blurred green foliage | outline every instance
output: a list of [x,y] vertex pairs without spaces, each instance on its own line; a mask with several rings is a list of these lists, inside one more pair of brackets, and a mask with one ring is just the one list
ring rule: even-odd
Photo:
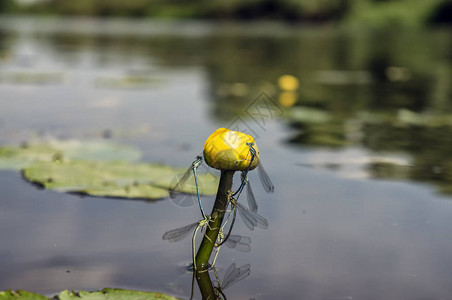
[[[22,5],[22,12],[70,15],[99,16],[103,17],[114,16],[141,17],[190,18],[219,19],[237,19],[248,20],[256,19],[279,20],[316,23],[343,21],[349,23],[366,23],[373,26],[416,25],[439,22],[452,22],[441,12],[450,9],[450,1],[446,0],[342,0],[218,0],[195,0],[191,1],[173,0],[156,0],[152,1],[142,0],[79,0],[75,1],[59,0],[40,0],[27,5]],[[13,0],[1,0],[0,11],[10,10]]]
[[[207,71],[208,91],[212,116],[224,123],[231,122],[240,115],[249,125],[254,126],[245,111],[263,90],[284,108],[283,121],[292,131],[285,141],[294,146],[338,149],[350,146],[362,147],[373,153],[385,155],[408,155],[410,159],[409,165],[384,162],[375,162],[366,166],[373,177],[389,179],[408,179],[438,183],[442,192],[452,192],[452,86],[452,62],[449,49],[452,45],[452,30],[415,30],[393,29],[361,31],[318,28],[291,32],[290,28],[266,28],[264,33],[248,26],[246,31],[232,30],[201,37],[153,37],[148,39],[119,38],[111,42],[119,52],[126,49],[131,53],[145,53],[163,65],[170,65],[177,68],[203,67]],[[292,106],[284,107],[280,97],[283,93],[277,83],[283,74],[290,74],[299,79],[299,88],[294,92],[296,99]],[[82,39],[77,43],[80,47],[87,42]]]
[[0,3],[0,13],[7,12],[14,12],[17,7],[16,2],[13,0],[1,0]]

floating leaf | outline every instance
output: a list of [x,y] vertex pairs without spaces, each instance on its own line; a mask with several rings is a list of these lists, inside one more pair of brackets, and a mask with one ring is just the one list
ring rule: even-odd
[[158,292],[147,292],[130,290],[106,288],[100,291],[91,292],[85,291],[73,292],[66,290],[51,298],[48,298],[42,295],[37,294],[20,290],[16,291],[9,290],[9,291],[0,291],[0,300],[11,300],[15,299],[22,300],[77,300],[83,299],[88,300],[119,300],[123,299],[134,300],[175,300],[178,298]]
[[[62,161],[50,162],[40,161],[32,164],[24,169],[23,173],[25,178],[29,181],[37,184],[45,188],[62,192],[71,192],[97,196],[144,199],[158,199],[168,196],[168,188],[171,182],[176,176],[184,171],[183,169],[175,169],[168,166],[156,164],[131,164],[124,162],[75,161]],[[198,175],[198,179],[202,188],[200,192],[204,195],[215,195],[218,184],[217,179],[209,174],[204,175]],[[191,193],[193,192],[189,186],[184,192]]]
[[[25,144],[18,147],[5,146],[0,148],[0,169],[8,169],[23,170],[24,178],[45,188],[62,192],[70,192],[98,196],[121,198],[148,199],[157,199],[166,197],[168,193],[168,188],[177,175],[182,173],[186,170],[155,164],[135,163],[141,156],[140,151],[130,146],[118,145],[104,141],[94,141],[84,142],[76,140],[57,140],[53,139],[45,143]],[[208,175],[198,175],[201,188],[200,193],[204,195],[215,195],[218,182],[216,176]],[[192,186],[188,184],[181,191],[187,193],[194,193]]]
[[15,84],[50,84],[59,83],[64,80],[64,74],[55,72],[33,72],[18,71],[14,72],[0,72],[0,82]]
[[421,113],[416,112],[406,109],[401,109],[397,112],[397,116],[396,120],[402,125],[416,126],[431,127],[435,127],[452,126],[452,116],[447,114],[441,113],[433,114],[435,113],[425,113],[427,112]]
[[162,79],[139,75],[126,75],[128,76],[118,77],[114,78],[114,77],[109,78],[105,77],[97,78],[95,81],[95,85],[99,87],[108,88],[131,89],[135,89],[152,88],[157,87],[163,84],[164,82]]
[[406,165],[402,165],[390,162],[372,162],[374,163],[368,164],[367,168],[369,171],[372,177],[376,178],[398,180],[409,179],[413,170],[412,166]]
[[25,146],[19,147],[15,147],[5,146],[0,148],[0,169],[11,169],[18,170],[28,165],[34,161],[38,160],[51,161],[53,156],[58,152],[46,145],[37,145],[31,149]]
[[297,106],[299,107],[293,107],[288,113],[288,118],[293,121],[304,123],[313,124],[319,124],[326,123],[331,121],[332,117],[329,112],[314,108]]
[[7,290],[9,291],[0,291],[0,300],[11,300],[15,299],[24,300],[48,300],[48,298],[42,295],[20,290],[15,291],[11,290]]
[[155,292],[148,292],[128,290],[107,288],[100,291],[92,292],[83,291],[77,292],[62,291],[56,298],[60,300],[78,300],[82,299],[89,300],[120,300],[124,299],[133,300],[176,300],[177,298],[161,293]]
[[75,140],[67,140],[63,141],[59,140],[53,140],[49,142],[50,147],[54,148],[64,153],[64,159],[77,160],[113,161],[127,161],[131,162],[138,161],[141,156],[141,152],[137,149],[133,147],[124,145],[120,145],[104,141],[88,141],[90,142]]
[[349,85],[368,84],[372,83],[372,77],[370,73],[366,71],[353,71],[331,70],[326,70],[322,71],[318,71],[316,75],[316,80],[320,83],[330,85]]
[[18,147],[5,146],[0,148],[0,169],[10,169],[19,170],[27,166],[36,161],[45,161],[50,162],[64,160],[83,160],[106,161],[125,161],[132,162],[137,161],[141,156],[141,152],[137,149],[129,146],[119,145],[103,141],[94,141],[84,142],[76,140],[51,140],[45,143],[24,144]]

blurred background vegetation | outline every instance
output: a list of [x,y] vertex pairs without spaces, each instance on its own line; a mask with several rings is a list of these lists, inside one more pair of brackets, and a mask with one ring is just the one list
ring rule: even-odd
[[[217,120],[228,121],[243,113],[250,102],[263,90],[288,111],[283,115],[293,135],[285,142],[293,146],[338,149],[361,147],[376,153],[408,154],[412,159],[409,166],[385,162],[370,164],[365,166],[372,177],[397,179],[404,178],[438,183],[444,192],[452,193],[452,74],[450,51],[452,47],[451,31],[443,26],[452,24],[452,0],[281,0],[195,0],[191,1],[171,0],[76,0],[0,0],[0,12],[7,14],[57,16],[86,16],[94,19],[105,18],[105,22],[92,24],[93,33],[56,32],[48,36],[52,57],[58,60],[70,57],[68,61],[73,61],[74,57],[68,56],[67,49],[82,53],[93,47],[106,56],[99,60],[104,64],[110,52],[124,60],[140,57],[157,60],[161,65],[182,68],[202,66],[207,73],[208,98],[212,101],[212,114]],[[263,22],[224,22],[228,30],[202,36],[167,35],[147,36],[134,35],[140,27],[159,27],[138,22],[130,34],[97,32],[95,28],[108,26],[108,17],[122,17],[174,19],[285,21],[270,25]],[[286,89],[277,84],[283,74],[290,74],[298,82],[295,88]],[[151,80],[129,75],[121,85],[147,85]],[[96,79],[98,85],[118,84],[116,79]],[[29,81],[13,73],[8,80],[4,75],[0,80]],[[0,57],[14,57],[5,46],[1,46]],[[301,29],[290,24],[319,24],[327,26],[306,26]],[[16,27],[11,20],[4,18],[11,28]],[[5,32],[3,41],[9,41]],[[56,27],[66,28],[62,23]]]
[[118,0],[79,0],[75,1],[59,0],[1,0],[0,5],[0,13],[32,13],[48,15],[66,15],[107,17],[111,16],[132,17],[196,18],[203,19],[246,20],[282,20],[290,22],[321,23],[343,23],[360,24],[365,23],[374,26],[392,26],[396,25],[407,26],[421,26],[431,24],[452,24],[452,1],[448,0],[322,0],[315,1],[309,0],[197,0],[190,1],[176,0],[130,0],[126,1]]

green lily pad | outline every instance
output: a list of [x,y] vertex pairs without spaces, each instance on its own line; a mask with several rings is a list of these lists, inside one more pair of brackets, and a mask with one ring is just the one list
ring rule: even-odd
[[0,300],[51,300],[78,300],[82,299],[89,300],[118,300],[122,299],[137,300],[178,300],[175,297],[158,292],[148,292],[118,289],[106,288],[104,290],[92,292],[84,291],[75,292],[66,290],[51,298],[48,298],[42,295],[37,294],[20,290],[16,291],[8,290],[10,291],[0,291]]
[[55,72],[33,72],[18,71],[14,72],[0,72],[0,82],[15,84],[52,84],[59,83],[64,81],[64,74]]
[[288,114],[288,118],[293,121],[298,122],[310,124],[321,124],[329,122],[332,118],[330,114],[326,111],[314,108],[308,107],[293,107]]
[[141,156],[141,152],[137,149],[129,146],[119,145],[103,141],[94,141],[84,142],[77,140],[51,140],[45,143],[25,144],[18,147],[6,146],[0,148],[0,169],[8,169],[19,170],[31,164],[36,161],[44,161],[48,162],[65,160],[82,160],[105,161],[125,161],[132,162],[137,161]]
[[62,300],[78,300],[82,299],[89,300],[119,300],[123,299],[134,300],[176,300],[177,298],[161,293],[155,292],[148,292],[128,290],[107,288],[100,291],[92,292],[88,292],[84,291],[76,292],[62,291],[57,297],[57,299]]
[[7,290],[9,291],[0,291],[0,300],[11,300],[15,299],[24,300],[48,300],[48,298],[42,295],[20,290],[15,291],[11,290]]
[[[38,161],[23,169],[24,178],[45,188],[62,192],[70,192],[98,196],[121,198],[154,199],[165,198],[168,194],[168,188],[175,178],[185,170],[177,169],[168,166],[157,164],[132,164],[125,162],[74,161],[56,161],[50,162],[42,161]],[[215,195],[218,184],[218,179],[210,174],[198,175],[201,188],[200,192],[204,195]],[[193,193],[191,186],[187,184],[182,191],[188,193]]]
[[[70,192],[102,197],[145,199],[159,199],[167,196],[170,184],[174,184],[178,175],[184,172],[184,169],[176,169],[169,166],[156,164],[136,163],[141,155],[140,151],[130,146],[118,145],[104,141],[94,141],[84,142],[76,140],[54,140],[44,143],[24,144],[18,147],[5,146],[0,148],[0,169],[22,170],[25,179],[45,188],[61,192]],[[215,195],[218,184],[218,179],[210,174],[198,175],[201,195]],[[188,184],[181,191],[185,193],[196,193],[192,185]]]
[[99,87],[106,88],[129,89],[137,89],[152,88],[157,87],[163,84],[164,82],[162,79],[149,77],[150,76],[134,75],[128,75],[121,77],[100,77],[95,80],[95,85]]
[[125,145],[120,145],[104,141],[91,141],[87,142],[78,140],[67,140],[63,141],[59,140],[53,140],[48,144],[52,147],[64,153],[62,158],[72,160],[84,160],[107,161],[124,161],[133,162],[138,161],[141,157],[141,152],[134,147]]
[[24,145],[20,147],[16,147],[6,146],[0,148],[0,169],[14,169],[18,170],[28,165],[34,161],[38,160],[51,161],[55,155],[57,157],[59,152],[48,145],[42,144],[34,145],[31,147]]

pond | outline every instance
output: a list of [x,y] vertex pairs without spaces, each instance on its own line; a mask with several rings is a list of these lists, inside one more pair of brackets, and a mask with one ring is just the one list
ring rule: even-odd
[[[142,161],[168,164],[177,167],[187,167],[201,151],[206,138],[219,127],[238,128],[255,136],[267,172],[275,185],[275,193],[266,194],[255,171],[249,174],[260,212],[268,221],[269,229],[249,231],[241,220],[237,220],[234,233],[252,238],[250,253],[246,253],[223,247],[217,262],[220,274],[233,262],[238,266],[250,263],[251,274],[223,292],[231,299],[444,299],[452,296],[452,217],[452,31],[443,29],[376,31],[361,29],[310,28],[264,23],[221,23],[79,19],[42,19],[1,17],[0,25],[0,145],[12,145],[48,137],[83,140],[102,139],[136,147],[143,153]],[[152,202],[86,197],[38,189],[24,180],[19,172],[0,170],[0,240],[0,290],[22,289],[52,296],[63,290],[97,290],[107,287],[162,291],[186,299],[190,298],[191,274],[185,270],[191,259],[190,238],[175,244],[162,240],[163,232],[198,221],[200,211],[196,206],[180,207],[168,199]],[[213,201],[212,197],[202,199],[208,212]]]

